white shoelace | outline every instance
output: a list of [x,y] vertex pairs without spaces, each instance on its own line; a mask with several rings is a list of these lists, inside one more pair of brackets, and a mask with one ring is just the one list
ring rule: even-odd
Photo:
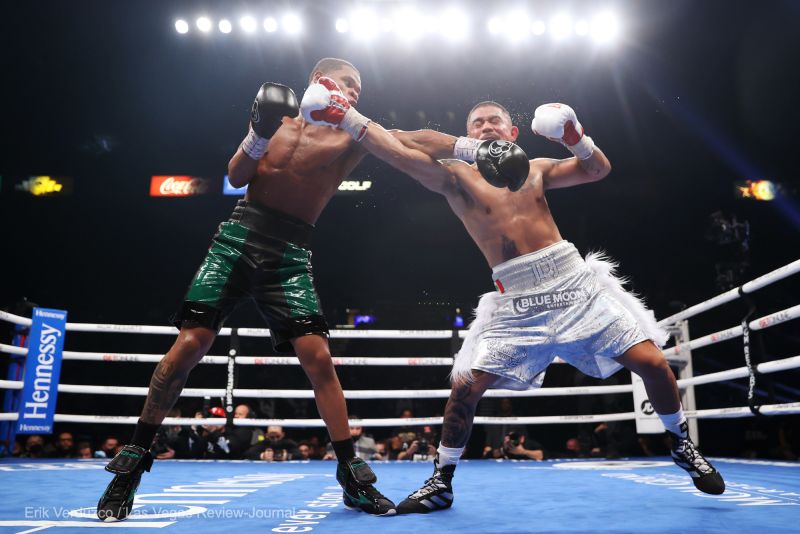
[[709,474],[714,470],[710,465],[694,446],[692,442],[688,440],[683,440],[682,447],[677,451],[686,456],[691,464],[699,471],[704,474]]

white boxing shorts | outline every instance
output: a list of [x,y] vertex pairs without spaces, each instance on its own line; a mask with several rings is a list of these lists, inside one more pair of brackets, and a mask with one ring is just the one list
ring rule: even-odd
[[473,368],[499,377],[492,387],[518,390],[540,387],[547,367],[557,356],[592,377],[606,378],[620,369],[621,365],[614,360],[635,344],[650,339],[661,347],[667,342],[668,334],[657,326],[654,316],[637,297],[625,290],[620,279],[615,276],[616,264],[599,253],[588,254],[584,261],[574,245],[567,241],[561,241],[537,251],[505,262],[493,268],[493,277],[497,290],[482,296],[462,347],[455,359],[452,375],[453,383],[471,382]]

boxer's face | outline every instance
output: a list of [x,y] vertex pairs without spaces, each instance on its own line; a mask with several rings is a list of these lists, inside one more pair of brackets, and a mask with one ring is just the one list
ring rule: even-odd
[[508,116],[499,108],[489,105],[478,107],[473,111],[468,120],[467,131],[469,137],[484,140],[496,140],[515,141],[518,135],[518,128],[512,125]]
[[[343,66],[324,75],[329,78],[333,79],[337,84],[344,95],[348,100],[351,106],[356,106],[358,102],[361,90],[361,83],[360,74],[355,69],[345,66]],[[319,73],[315,75],[314,81],[316,82],[323,74]]]

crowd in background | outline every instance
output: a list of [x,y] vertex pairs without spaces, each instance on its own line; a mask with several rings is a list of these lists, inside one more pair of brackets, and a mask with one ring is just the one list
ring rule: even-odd
[[[306,428],[285,429],[277,425],[264,428],[228,424],[216,425],[164,425],[159,429],[151,450],[157,459],[245,459],[257,461],[318,460],[335,460],[332,445],[322,436]],[[512,424],[476,426],[471,444],[465,451],[465,457],[492,459],[539,460],[561,458],[609,458],[666,455],[668,446],[663,435],[636,435],[634,423],[627,421],[576,425],[574,434],[555,447],[542,445],[543,440],[524,425]],[[369,430],[361,426],[351,426],[350,431],[357,455],[367,461],[384,460],[428,461],[437,453],[439,427],[409,424],[390,429],[374,429],[384,436],[376,439]],[[49,436],[35,435],[19,435],[11,450],[6,450],[6,455],[24,458],[112,458],[126,442],[118,435],[91,436],[62,431]],[[764,430],[755,422],[748,427],[743,456],[751,458],[767,457],[794,460],[798,459],[796,438],[788,425],[769,426]],[[500,399],[493,415],[508,417],[516,416],[511,399]],[[257,412],[246,403],[235,406],[233,418],[250,419],[259,417]],[[225,418],[224,408],[215,406],[193,414],[195,418]],[[414,416],[412,410],[404,408],[398,417],[408,420]],[[177,408],[169,413],[170,418],[184,415]],[[359,416],[351,415],[351,420],[358,420]]]

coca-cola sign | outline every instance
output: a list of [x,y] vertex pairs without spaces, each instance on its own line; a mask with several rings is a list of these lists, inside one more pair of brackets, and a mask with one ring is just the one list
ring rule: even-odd
[[204,194],[209,188],[208,180],[190,176],[151,176],[150,196],[157,197],[183,197]]

